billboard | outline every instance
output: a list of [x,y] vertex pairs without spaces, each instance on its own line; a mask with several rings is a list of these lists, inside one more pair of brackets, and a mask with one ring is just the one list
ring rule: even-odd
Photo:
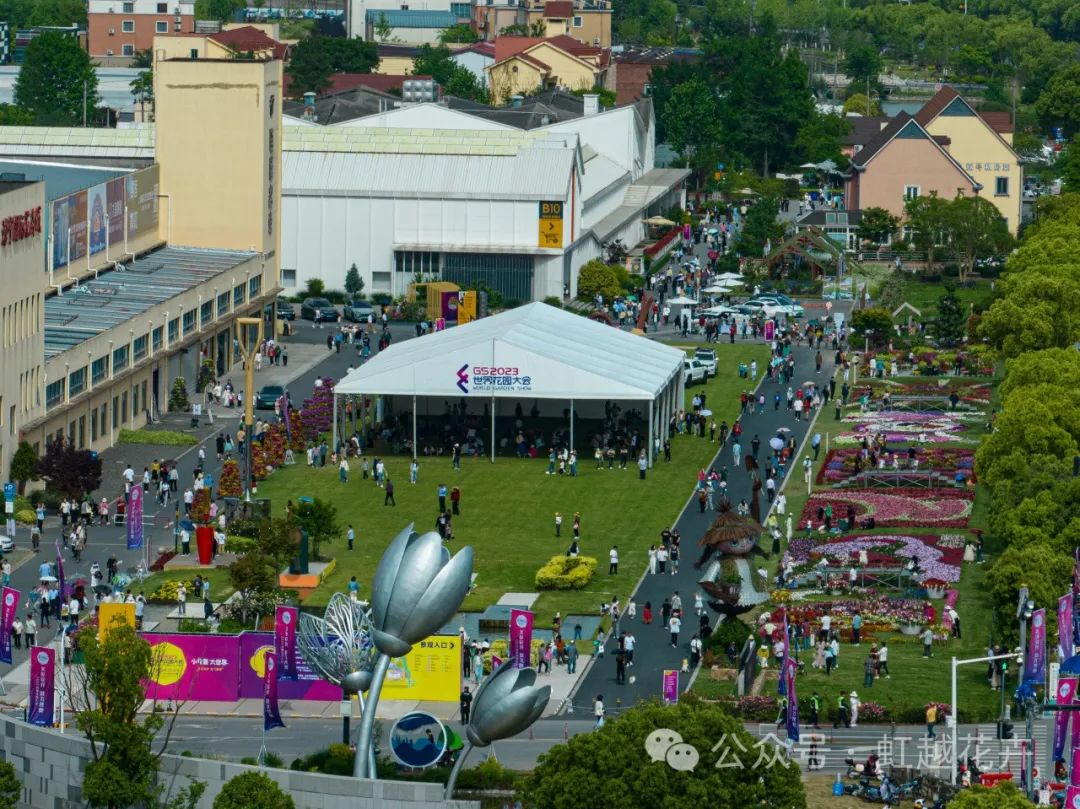
[[[239,652],[241,661],[238,697],[242,699],[262,698],[264,691],[265,660],[268,654],[273,654],[275,650],[275,637],[273,633],[245,632],[239,636]],[[309,668],[299,649],[296,656],[297,664],[297,678],[293,680],[278,679],[278,698],[282,700],[314,700],[339,701],[342,697],[341,689],[321,679]]]
[[461,692],[461,674],[462,670],[460,637],[456,635],[432,636],[418,643],[404,658],[395,658],[391,663],[382,692],[382,698],[452,702],[458,700]]
[[132,240],[157,230],[159,175],[158,165],[149,167],[52,201],[49,205],[52,267],[59,268],[106,251],[107,247],[121,248],[124,244],[126,211],[127,239]]
[[153,656],[152,673],[146,684],[146,698],[153,700],[191,700],[236,701],[239,676],[239,636],[201,634],[145,633],[141,636],[150,644]]

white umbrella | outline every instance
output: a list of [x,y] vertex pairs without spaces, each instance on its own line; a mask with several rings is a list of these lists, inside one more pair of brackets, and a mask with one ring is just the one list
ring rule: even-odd
[[775,451],[780,451],[784,447],[784,442],[781,438],[777,437],[773,437],[769,442],[769,446]]
[[703,289],[702,292],[709,294],[722,294],[730,290],[726,285],[714,284]]
[[55,577],[50,575],[39,577],[39,580],[48,583],[56,582],[59,580]]
[[704,417],[708,417],[712,416],[712,411],[708,409],[703,409],[700,411],[700,415]]
[[698,301],[684,296],[681,296],[669,299],[665,302],[670,305],[685,306],[690,306],[697,305]]
[[715,280],[737,281],[742,282],[745,280],[742,275],[730,272],[726,272],[719,275],[715,276]]
[[671,220],[661,216],[654,216],[644,220],[645,224],[656,226],[674,226],[676,223]]

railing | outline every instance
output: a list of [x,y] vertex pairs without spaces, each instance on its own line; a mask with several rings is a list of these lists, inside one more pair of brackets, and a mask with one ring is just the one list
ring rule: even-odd
[[656,242],[652,245],[643,249],[643,254],[649,258],[654,259],[666,254],[672,247],[675,241],[682,232],[681,228],[676,227],[664,235]]

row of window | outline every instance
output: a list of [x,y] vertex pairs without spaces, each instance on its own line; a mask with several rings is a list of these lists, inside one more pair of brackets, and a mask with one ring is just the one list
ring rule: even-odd
[[0,313],[0,319],[3,325],[3,348],[11,347],[22,340],[30,337],[40,331],[40,318],[41,294],[35,294],[5,306]]
[[[121,24],[121,29],[122,33],[135,33],[135,20],[123,20]],[[161,34],[167,34],[169,31],[169,23],[166,21],[155,21],[155,32]],[[124,46],[128,47],[132,46]]]
[[[135,3],[130,1],[126,1],[122,3],[122,12],[126,14],[131,13],[135,13]],[[167,2],[159,2],[156,4],[157,14],[169,14],[169,7]]]
[[[1009,196],[1009,177],[995,177],[995,183],[994,196]],[[905,201],[910,201],[918,198],[921,194],[921,187],[914,185],[906,185],[904,188],[904,197]]]
[[[67,424],[67,440],[79,449],[84,449],[88,447],[87,438],[91,443],[107,435],[109,430],[110,403],[106,402],[90,411],[89,418],[85,413]],[[130,388],[130,400],[128,391],[124,391],[112,398],[111,405],[111,425],[113,430],[119,429],[135,418],[141,407],[145,408],[148,403],[148,382],[144,381]],[[47,443],[64,438],[64,430],[62,428],[49,436]]]

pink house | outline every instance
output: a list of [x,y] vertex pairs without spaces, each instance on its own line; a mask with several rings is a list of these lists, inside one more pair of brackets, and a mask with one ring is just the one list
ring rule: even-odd
[[906,200],[935,193],[940,197],[951,200],[958,194],[968,196],[976,193],[983,188],[948,152],[948,137],[930,135],[917,120],[904,112],[890,121],[879,133],[871,138],[851,157],[852,171],[846,185],[846,205],[849,210],[856,211],[874,207],[884,208],[894,215],[902,217]]

